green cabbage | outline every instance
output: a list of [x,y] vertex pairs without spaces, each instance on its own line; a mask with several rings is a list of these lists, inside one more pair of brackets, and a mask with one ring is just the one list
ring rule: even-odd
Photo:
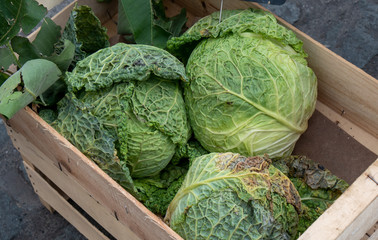
[[[191,134],[181,90],[180,81],[186,79],[184,65],[166,51],[155,47],[143,45],[130,45],[119,43],[114,46],[102,49],[78,62],[75,68],[72,72],[67,73],[66,81],[70,92],[59,104],[59,113],[57,119],[52,125],[83,152],[98,163],[111,176],[119,182],[131,182],[129,176],[136,178],[156,175],[170,162],[177,148],[185,145]],[[106,136],[109,144],[101,146]],[[92,131],[86,128],[96,126]],[[72,116],[66,117],[70,110]],[[104,155],[99,162],[95,160]],[[116,175],[124,171],[125,175]]]
[[192,163],[180,189],[168,207],[165,219],[170,225],[170,227],[185,239],[291,239],[296,235],[298,220],[298,214],[301,208],[300,198],[294,186],[286,176],[273,166],[267,157],[244,157],[238,154],[228,153],[211,153],[197,158]]
[[219,13],[215,13],[202,19],[180,37],[171,39],[168,43],[168,49],[185,61],[190,54],[186,67],[186,71],[190,81],[185,88],[185,99],[188,106],[188,113],[195,136],[207,151],[214,152],[235,152],[248,156],[267,154],[272,157],[290,156],[296,142],[307,127],[308,120],[314,111],[317,94],[317,84],[316,77],[311,69],[307,67],[306,56],[302,49],[302,42],[298,40],[293,32],[278,24],[272,14],[258,10],[248,9],[246,10],[229,10],[223,11],[222,22],[219,24]]

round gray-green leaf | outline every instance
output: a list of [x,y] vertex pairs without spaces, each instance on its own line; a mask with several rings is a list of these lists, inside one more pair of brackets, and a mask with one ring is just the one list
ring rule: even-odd
[[9,118],[10,118],[18,111],[36,99],[41,94],[49,88],[53,83],[59,79],[61,72],[57,66],[57,65],[50,61],[42,59],[34,59],[26,62],[21,69],[6,80],[0,88],[0,113]]

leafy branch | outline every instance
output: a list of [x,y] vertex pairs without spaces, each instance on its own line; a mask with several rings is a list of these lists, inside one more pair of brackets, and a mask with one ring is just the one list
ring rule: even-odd
[[[17,111],[33,102],[46,106],[54,104],[63,97],[66,91],[66,86],[62,78],[64,72],[73,67],[76,62],[101,48],[109,46],[108,37],[99,20],[88,6],[75,6],[64,30],[61,35],[61,27],[56,25],[50,18],[43,18],[47,12],[46,8],[33,0],[0,0],[1,7],[0,14],[0,93],[0,113],[10,119]],[[18,36],[21,31],[25,34],[29,34],[32,29],[42,20],[41,27],[35,39],[31,42],[25,37]],[[14,73],[10,68],[14,64],[18,71]]]
[[161,0],[140,0],[136,1],[132,0],[119,0],[118,13],[118,33],[124,36],[126,40],[140,44],[144,44],[156,46],[165,49],[167,40],[174,36],[178,36],[181,32],[183,27],[186,22],[186,12],[184,8],[180,14],[171,18],[167,18],[165,14],[165,9]]

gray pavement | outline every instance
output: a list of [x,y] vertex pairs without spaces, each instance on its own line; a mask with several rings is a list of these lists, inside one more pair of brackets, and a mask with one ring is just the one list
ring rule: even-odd
[[[278,7],[267,6],[277,14],[298,28],[371,75],[378,79],[378,0],[320,0],[316,1],[306,0],[287,0],[286,4]],[[57,213],[52,214],[40,204],[38,197],[35,195],[23,168],[20,155],[13,146],[5,130],[4,124],[0,119],[0,240],[17,239],[23,240],[28,239],[40,240],[45,239],[86,239]],[[71,0],[65,0],[59,7],[52,10],[50,14],[54,14]]]

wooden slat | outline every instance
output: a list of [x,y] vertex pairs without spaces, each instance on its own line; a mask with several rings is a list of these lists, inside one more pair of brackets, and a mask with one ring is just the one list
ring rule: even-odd
[[[90,216],[94,219],[106,230],[113,236],[118,239],[138,240],[139,238],[128,228],[118,221],[112,209],[108,209],[95,199],[89,192],[73,179],[71,175],[65,173],[61,170],[62,166],[56,166],[54,162],[47,158],[45,154],[34,147],[34,146],[31,142],[26,140],[23,136],[14,132],[10,136],[17,139],[17,145],[21,145],[20,149],[24,160],[30,166],[35,166],[40,171],[49,179],[47,182],[52,181],[60,190],[77,204]],[[62,195],[61,191],[59,195]]]
[[25,167],[31,182],[32,182],[35,192],[45,201],[50,205],[61,215],[73,225],[77,229],[85,236],[89,239],[97,240],[108,240],[108,238],[95,227],[83,216],[72,206],[51,186],[35,171],[33,169],[28,163],[24,162]]
[[105,173],[93,162],[86,157],[29,108],[22,109],[11,119],[7,121],[9,134],[15,134],[22,135],[25,140],[31,142],[31,146],[27,144],[17,136],[12,138],[14,144],[19,151],[24,155],[31,154],[32,152],[44,154],[43,159],[47,159],[52,162],[58,168],[60,167],[65,174],[69,175],[85,189],[102,205],[114,213],[119,221],[137,235],[140,239],[182,239],[159,218],[151,212]]
[[378,184],[375,182],[378,178],[378,159],[339,197],[314,223],[313,223],[299,239],[300,240],[336,239],[340,240],[355,239],[361,239],[364,235],[378,220]]
[[[309,66],[313,69],[317,76],[318,80],[318,99],[336,112],[343,115],[343,117],[349,120],[369,133],[374,137],[378,139],[378,81],[357,67],[331,51],[321,44],[280,18],[276,16],[280,23],[295,32],[298,37],[304,42],[304,49],[309,55],[308,59]],[[191,13],[201,17],[219,10],[220,4],[220,0],[208,0],[204,1],[198,0],[189,1],[185,0],[174,0],[174,3],[186,8]],[[238,1],[224,1],[224,9],[243,9],[251,7],[268,10],[257,4]]]
[[369,240],[377,240],[378,238],[378,230],[376,230],[371,236],[370,234]]

